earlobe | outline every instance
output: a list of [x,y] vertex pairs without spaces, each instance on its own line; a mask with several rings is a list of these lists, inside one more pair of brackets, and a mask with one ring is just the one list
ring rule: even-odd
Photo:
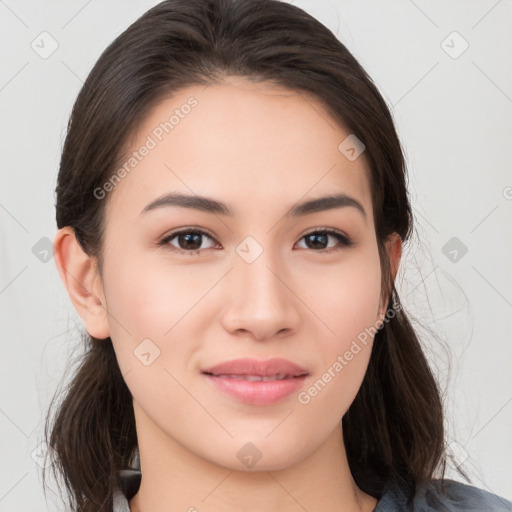
[[95,338],[102,339],[109,337],[108,317],[101,279],[97,267],[97,260],[86,254],[77,240],[73,228],[67,226],[58,230],[54,240],[54,258],[60,277],[66,288],[73,305],[85,324],[87,332]]

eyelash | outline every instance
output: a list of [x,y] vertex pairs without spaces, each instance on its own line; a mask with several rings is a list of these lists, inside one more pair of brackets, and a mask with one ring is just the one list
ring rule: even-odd
[[[214,236],[206,230],[193,228],[188,228],[174,232],[163,238],[158,244],[158,246],[169,246],[171,251],[180,253],[189,256],[193,256],[206,249],[190,250],[181,249],[170,245],[170,241],[181,234],[197,234],[207,236],[216,242]],[[301,240],[312,234],[324,234],[332,236],[338,240],[339,245],[328,249],[310,249],[311,251],[325,254],[334,252],[343,248],[347,248],[353,246],[354,242],[348,237],[330,228],[322,228],[307,233],[300,238]]]

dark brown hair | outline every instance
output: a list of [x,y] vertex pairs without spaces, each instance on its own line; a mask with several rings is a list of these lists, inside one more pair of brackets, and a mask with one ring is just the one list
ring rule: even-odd
[[[385,482],[406,479],[416,485],[433,477],[445,463],[443,455],[445,446],[442,401],[438,385],[430,369],[417,336],[402,306],[391,278],[385,243],[391,233],[398,233],[404,242],[411,236],[413,219],[408,197],[405,160],[389,109],[369,76],[338,38],[316,19],[297,7],[277,0],[167,0],[149,10],[111,43],[92,69],[74,104],[62,153],[56,191],[56,217],[58,229],[70,225],[85,252],[102,264],[102,240],[106,200],[98,200],[92,192],[111,178],[135,129],[155,104],[188,85],[213,83],[229,75],[280,85],[320,101],[335,121],[363,141],[372,194],[375,227],[382,271],[382,293],[392,314],[376,335],[367,372],[357,395],[342,420],[347,456],[355,480],[363,490],[378,496]],[[110,338],[102,341],[83,334],[84,353],[51,422],[48,414],[45,433],[55,458],[54,473],[60,473],[69,492],[71,508],[79,512],[112,511],[112,496],[118,470],[128,467],[138,447],[132,398],[121,374]]]

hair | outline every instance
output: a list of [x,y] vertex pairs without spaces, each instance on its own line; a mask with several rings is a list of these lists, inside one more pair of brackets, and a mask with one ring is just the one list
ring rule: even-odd
[[[405,160],[389,109],[372,80],[350,52],[327,27],[296,6],[276,0],[167,0],[150,9],[115,39],[100,56],[83,85],[73,107],[62,152],[56,190],[56,218],[58,229],[69,225],[86,254],[97,259],[101,273],[106,200],[98,200],[93,191],[111,178],[136,127],[156,104],[189,85],[220,83],[226,75],[281,86],[316,99],[340,126],[346,127],[364,143],[374,212],[374,223],[382,272],[382,295],[388,303],[388,319],[376,333],[368,368],[357,395],[342,419],[343,434],[349,466],[357,484],[365,491],[378,496],[386,482],[407,480],[415,486],[446,471],[443,405],[440,390],[413,327],[402,306],[392,278],[385,243],[390,235],[397,232],[404,243],[412,236],[413,218],[408,196]],[[48,412],[45,433],[54,458],[53,471],[62,475],[70,497],[71,508],[79,512],[111,511],[117,471],[128,467],[138,449],[132,398],[121,374],[110,338],[101,341],[83,332],[85,351],[53,419]]]

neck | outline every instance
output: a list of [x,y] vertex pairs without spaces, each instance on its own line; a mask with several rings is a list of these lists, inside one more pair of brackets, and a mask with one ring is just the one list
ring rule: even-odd
[[285,468],[274,470],[252,470],[242,471],[220,466],[191,452],[167,436],[153,424],[147,426],[140,417],[137,425],[142,478],[139,490],[130,502],[131,512],[162,512],[172,510],[180,510],[194,512],[221,511],[230,512],[243,510],[247,512],[273,511],[288,512],[303,510],[318,510],[337,512],[372,512],[378,500],[359,489],[354,481],[348,465],[343,439],[341,422],[328,438],[325,443],[299,462]]

